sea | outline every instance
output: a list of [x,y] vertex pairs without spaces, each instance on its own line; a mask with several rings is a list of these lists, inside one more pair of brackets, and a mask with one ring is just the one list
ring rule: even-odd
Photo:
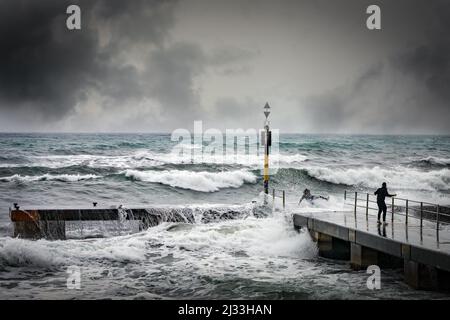
[[[0,299],[449,299],[449,294],[413,290],[404,283],[401,270],[381,270],[381,290],[370,290],[367,285],[367,270],[353,271],[347,263],[318,257],[316,245],[306,231],[295,231],[292,222],[292,212],[300,210],[345,210],[344,192],[372,193],[386,181],[390,192],[407,199],[450,205],[450,136],[412,135],[326,135],[280,134],[271,148],[269,181],[271,208],[265,216],[253,215],[255,206],[263,205],[263,149],[258,140],[248,140],[249,148],[237,148],[237,142],[212,151],[207,140],[178,141],[170,134],[112,134],[0,133]],[[188,208],[194,212],[195,222],[167,222],[142,230],[128,222],[101,223],[87,222],[73,223],[67,240],[31,240],[14,238],[9,213],[14,203],[23,208],[92,208],[95,201],[98,207],[152,208],[163,215],[170,209],[181,210]],[[328,196],[329,200],[297,203],[306,187],[315,195]],[[209,217],[210,208],[234,212],[235,216]],[[74,274],[80,279],[76,287],[70,285]],[[286,207],[282,208],[281,192],[286,194]],[[276,190],[277,197],[272,201],[272,189]]]

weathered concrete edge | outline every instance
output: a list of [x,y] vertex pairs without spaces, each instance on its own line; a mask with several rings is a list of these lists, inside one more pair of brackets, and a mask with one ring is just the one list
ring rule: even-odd
[[349,241],[349,229],[345,227],[324,221],[318,220],[311,217],[307,217],[296,214],[294,214],[294,225],[297,227],[306,227],[314,231],[320,232],[334,237],[342,240]]
[[119,217],[119,209],[40,209],[38,210],[34,209],[31,210],[12,210],[10,213],[10,218],[12,222],[25,221],[36,221],[40,220],[45,221],[55,221],[53,220],[62,221],[69,221],[84,220],[88,221],[101,220],[117,220]]
[[412,244],[382,237],[363,231],[348,227],[341,226],[336,224],[297,214],[293,214],[294,227],[306,227],[312,231],[319,232],[347,241],[356,243],[394,256],[437,267],[443,270],[450,271],[450,255],[443,252],[427,248],[423,248]]

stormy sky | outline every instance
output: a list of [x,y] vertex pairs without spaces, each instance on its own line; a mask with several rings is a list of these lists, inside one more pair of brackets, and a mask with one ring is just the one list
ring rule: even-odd
[[[271,124],[283,132],[322,133],[450,134],[450,2],[445,0],[327,0],[181,0],[177,1],[135,0],[0,0],[0,132],[170,132],[177,128],[192,129],[194,120],[203,120],[203,128],[260,128],[263,121],[262,108],[267,100],[272,107]],[[366,25],[366,7],[375,3],[381,7],[381,30],[367,30]],[[81,7],[81,30],[68,30],[66,26],[66,9],[72,3]]]

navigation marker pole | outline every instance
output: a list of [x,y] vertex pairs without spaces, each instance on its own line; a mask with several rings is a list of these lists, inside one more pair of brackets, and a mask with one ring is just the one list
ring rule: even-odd
[[266,103],[264,107],[264,114],[266,118],[265,121],[263,135],[262,144],[263,144],[265,148],[264,161],[264,185],[265,201],[269,192],[269,148],[271,145],[271,132],[269,129],[269,124],[268,117],[270,113],[270,107],[268,103]]

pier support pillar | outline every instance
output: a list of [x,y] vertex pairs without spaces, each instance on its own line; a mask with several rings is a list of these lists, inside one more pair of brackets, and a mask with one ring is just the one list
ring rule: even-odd
[[319,250],[319,255],[325,258],[341,260],[348,260],[350,256],[350,248],[349,243],[340,239],[321,233],[316,232],[314,237],[316,238]]
[[434,267],[409,260],[404,259],[404,272],[405,282],[412,287],[416,289],[435,290],[439,288],[438,275],[438,270]]
[[364,269],[371,265],[378,265],[378,253],[377,251],[352,242],[351,245],[351,257],[350,261],[351,263],[351,267],[356,270]]

